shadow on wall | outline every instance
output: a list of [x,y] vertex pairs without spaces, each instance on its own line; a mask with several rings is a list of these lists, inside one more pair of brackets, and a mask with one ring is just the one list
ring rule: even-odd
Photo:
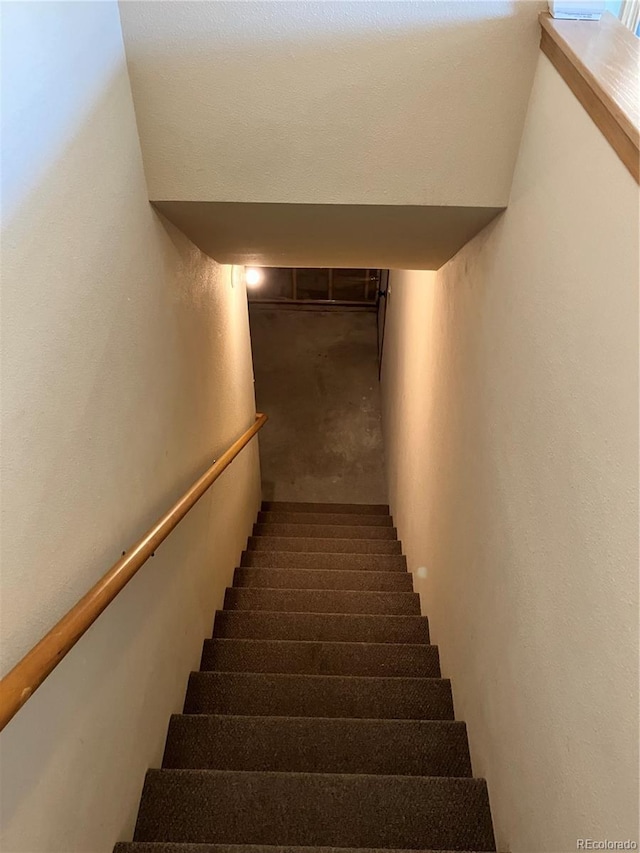
[[272,500],[372,503],[386,503],[377,358],[376,317],[372,311],[337,310],[321,311],[287,308],[269,308],[255,304],[250,305],[250,321],[258,408],[270,414],[270,430],[264,430],[261,439],[261,461],[264,499]]
[[[29,193],[40,192],[48,176],[65,157],[65,152],[70,150],[81,129],[89,123],[91,114],[97,115],[119,77],[127,74],[120,55],[109,38],[100,38],[102,21],[87,7],[79,6],[66,12],[44,4],[39,7],[41,27],[34,27],[32,13],[27,4],[13,3],[3,8],[2,53],[2,110],[0,114],[2,133],[2,230],[28,201]],[[62,49],[69,37],[69,30],[74,26],[82,30],[91,48],[91,62],[85,64],[84,73],[76,74],[77,52]],[[64,77],[67,86],[60,92],[59,77]]]

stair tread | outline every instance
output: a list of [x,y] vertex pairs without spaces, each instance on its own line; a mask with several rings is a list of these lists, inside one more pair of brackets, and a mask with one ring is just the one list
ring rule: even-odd
[[257,522],[253,528],[253,536],[335,539],[380,539],[385,541],[389,540],[393,541],[397,540],[397,531],[395,527],[377,526],[335,525],[316,523],[312,524],[304,523],[291,524],[274,522]]
[[250,639],[300,639],[346,641],[370,641],[394,643],[429,643],[428,619],[423,616],[352,614],[341,614],[286,612],[272,612],[265,610],[218,610],[214,618],[213,637],[236,637]]
[[147,771],[134,840],[163,840],[224,843],[232,840],[252,844],[269,844],[277,839],[278,843],[296,845],[315,844],[364,847],[377,843],[389,847],[480,848],[488,851],[495,848],[485,780],[474,778],[295,773],[248,771],[162,769]]
[[472,776],[465,723],[455,721],[391,720],[344,718],[226,715],[172,715],[162,767],[310,772],[421,775]]
[[185,714],[240,714],[258,716],[327,717],[390,719],[454,719],[450,681],[442,678],[326,675],[278,673],[222,672],[191,672],[189,679],[184,708]]
[[305,612],[420,615],[419,594],[411,591],[332,590],[328,589],[283,589],[240,587],[230,587],[225,591],[224,608],[228,610],[238,609]]
[[396,554],[401,555],[401,543],[396,539],[364,538],[316,537],[278,536],[253,535],[249,537],[247,551],[267,551],[339,554],[369,554],[373,555]]
[[235,570],[233,586],[237,588],[249,587],[254,588],[313,589],[389,591],[413,591],[413,576],[407,572],[380,572],[376,571],[337,569],[326,570],[305,568],[299,569],[272,567],[240,567]]
[[348,513],[389,515],[389,506],[385,504],[334,503],[328,502],[301,502],[279,501],[263,501],[261,507],[262,511],[280,511]]
[[316,552],[312,553],[292,551],[267,551],[245,550],[241,558],[241,567],[253,567],[308,568],[329,569],[406,571],[407,566],[405,556],[401,554],[372,554]]
[[357,526],[368,527],[372,526],[381,527],[393,527],[393,521],[391,515],[323,512],[318,512],[262,511],[258,513],[257,523],[311,524]]
[[227,639],[218,638],[204,641],[200,670],[205,671],[232,671],[339,675],[440,677],[439,656],[437,646],[430,645],[390,644],[318,641]]

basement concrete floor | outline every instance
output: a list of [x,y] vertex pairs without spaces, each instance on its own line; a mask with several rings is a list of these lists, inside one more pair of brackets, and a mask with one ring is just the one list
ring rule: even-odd
[[387,503],[387,492],[384,473],[376,335],[376,315],[372,311],[340,309],[312,310],[290,306],[268,306],[252,303],[249,310],[258,411],[265,411],[271,418],[260,434],[263,499],[268,500]]

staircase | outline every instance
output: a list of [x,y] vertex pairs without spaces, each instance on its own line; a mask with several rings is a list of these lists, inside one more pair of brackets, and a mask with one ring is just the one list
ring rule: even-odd
[[190,675],[183,714],[171,718],[162,768],[147,771],[133,843],[117,843],[114,853],[267,853],[276,849],[290,853],[321,853],[321,848],[366,848],[370,850],[495,851],[486,783],[472,777],[465,723],[454,721],[450,681],[441,678],[437,646],[429,645],[428,620],[423,616],[387,506],[266,502],[263,507],[222,609],[215,616],[213,639],[205,641],[200,670]]

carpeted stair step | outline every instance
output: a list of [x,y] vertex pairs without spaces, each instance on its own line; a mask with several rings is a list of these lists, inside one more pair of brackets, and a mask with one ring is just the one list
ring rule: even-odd
[[351,504],[331,503],[263,501],[261,511],[282,512],[292,512],[299,513],[303,512],[320,513],[372,515],[379,515],[388,516],[390,513],[388,505],[372,504]]
[[149,770],[146,777],[134,836],[135,840],[292,845],[311,845],[357,847],[378,846],[412,848],[495,849],[485,780],[462,778],[188,770]]
[[413,591],[412,575],[406,572],[390,572],[296,569],[264,568],[237,568],[234,574],[233,586],[238,588],[307,589],[358,590],[371,591]]
[[353,773],[428,776],[472,776],[465,723],[455,721],[389,720],[195,715],[175,715],[171,718],[162,767],[170,768],[331,773]]
[[242,588],[233,587],[226,590],[224,602],[225,610],[261,610],[290,612],[347,613],[400,615],[420,615],[419,594],[412,592],[384,592],[341,590],[305,590]]
[[375,540],[397,540],[397,531],[395,527],[373,526],[369,527],[321,524],[289,524],[267,523],[256,523],[253,528],[253,536],[297,538],[346,539],[359,540],[368,539]]
[[262,551],[252,550],[243,552],[240,563],[241,567],[302,568],[387,571],[406,571],[406,559],[404,555],[369,554],[347,553],[306,553],[291,551]]
[[429,643],[429,628],[427,618],[422,616],[401,616],[354,614],[330,614],[254,611],[229,611],[221,610],[216,612],[212,637],[258,639],[321,640],[345,642],[406,643],[414,644]]
[[267,536],[249,536],[247,551],[266,551],[315,553],[319,552],[331,554],[401,554],[402,546],[398,540],[376,539],[356,539]]
[[266,640],[220,639],[205,640],[200,667],[202,671],[244,672],[400,677],[417,677],[440,678],[438,646],[423,645]]
[[171,716],[162,769],[147,772],[133,842],[117,844],[114,853],[454,853],[496,851],[485,781],[473,779],[465,723],[455,721],[450,681],[441,677],[438,648],[429,644],[429,630],[387,505],[284,502],[265,501],[213,627],[213,639],[204,641],[200,671],[190,673],[183,714]]
[[313,525],[336,525],[366,527],[393,527],[393,521],[391,515],[362,515],[351,513],[338,513],[328,512],[322,513],[300,512],[268,512],[260,511],[258,514],[257,523],[275,523],[292,525],[296,524]]
[[[385,848],[352,848],[318,847],[307,846],[303,847],[258,845],[236,845],[198,844],[167,842],[118,842],[115,846],[113,853],[457,853],[457,851],[400,850]],[[479,851],[464,851],[464,853],[479,853]]]
[[454,716],[450,682],[446,679],[336,676],[223,672],[192,672],[189,679],[184,709],[185,714],[225,714],[259,716],[330,717],[381,719],[453,720]]

